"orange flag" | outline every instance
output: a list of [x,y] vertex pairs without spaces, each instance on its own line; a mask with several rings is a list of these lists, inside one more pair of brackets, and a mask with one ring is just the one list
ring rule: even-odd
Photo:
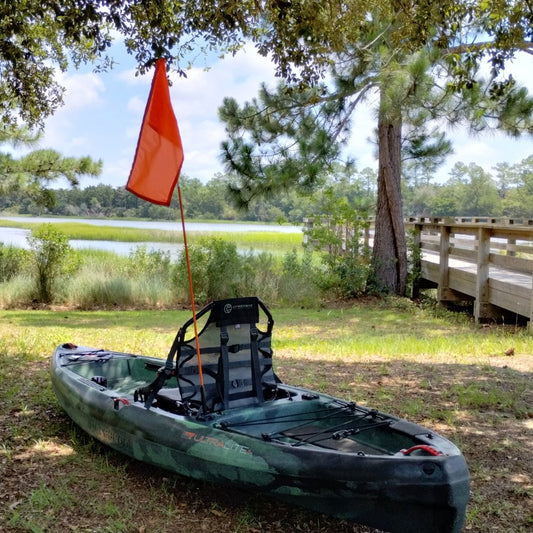
[[178,181],[184,158],[183,150],[178,126],[171,103],[164,59],[159,59],[156,63],[156,68],[142,124],[134,160],[127,184],[126,189],[141,198],[155,204],[170,206],[172,195]]

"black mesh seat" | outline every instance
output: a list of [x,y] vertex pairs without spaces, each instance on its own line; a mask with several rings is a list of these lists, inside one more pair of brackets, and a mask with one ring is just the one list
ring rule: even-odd
[[[271,337],[273,325],[272,315],[257,297],[247,297],[223,300],[212,302],[197,314],[197,322],[203,322],[203,317],[207,316],[205,323],[198,335],[203,381],[203,399],[201,389],[200,370],[197,353],[193,318],[185,323],[178,333],[173,346],[176,358],[175,373],[177,377],[181,401],[186,404],[202,406],[208,411],[228,409],[233,407],[260,404],[270,397],[280,381],[275,374],[272,367]],[[158,397],[165,398],[165,389],[160,389]]]

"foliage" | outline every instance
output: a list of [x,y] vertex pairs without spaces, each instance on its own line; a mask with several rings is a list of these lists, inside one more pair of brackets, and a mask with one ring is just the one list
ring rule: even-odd
[[409,270],[407,282],[408,284],[408,290],[407,292],[413,295],[415,288],[418,288],[419,282],[422,274],[421,269],[422,251],[419,243],[415,242],[415,238],[416,233],[414,229],[412,229],[408,232],[407,240],[409,251],[408,257],[409,263]]
[[299,305],[303,307],[313,307],[320,299],[323,293],[319,285],[321,273],[321,269],[314,264],[313,255],[310,250],[306,250],[303,255],[299,254],[294,250],[284,256],[281,277],[279,283],[279,300],[283,303],[289,305]]
[[[78,185],[80,176],[98,176],[102,168],[102,161],[95,162],[89,157],[76,158],[72,157],[64,157],[56,151],[48,149],[38,149],[16,159],[12,154],[0,152],[0,197],[10,194],[14,194],[40,207],[54,207],[56,198],[54,191],[48,188],[50,182],[64,177],[73,186]],[[0,125],[0,143],[10,143],[16,146],[21,145],[32,146],[38,141],[40,136],[29,132],[26,128],[9,125]]]
[[[201,244],[189,246],[189,254],[192,280],[195,297],[199,302],[205,302],[215,299],[233,297],[237,295],[237,285],[239,280],[240,266],[236,246],[216,238],[206,238]],[[186,254],[181,254],[174,276],[174,283],[177,289],[183,294],[190,294],[187,262]]]
[[370,250],[368,244],[368,211],[368,197],[366,203],[358,196],[350,202],[347,197],[338,194],[336,190],[332,188],[324,192],[322,209],[326,214],[322,216],[316,216],[312,218],[312,225],[306,232],[308,245],[319,252],[324,269],[317,273],[317,282],[323,291],[332,292],[342,298],[351,298],[362,294],[366,289],[370,263]]
[[95,2],[88,0],[55,0],[47,2],[29,0],[22,3],[4,2],[0,6],[0,122],[15,123],[17,115],[28,125],[41,125],[44,118],[54,112],[62,103],[63,89],[56,80],[55,69],[66,70],[70,64],[77,66],[83,63],[96,62],[96,69],[107,69],[114,63],[107,54],[114,38],[118,37],[124,44],[128,52],[136,57],[139,72],[144,72],[158,57],[165,57],[180,73],[184,74],[183,58],[193,50],[231,49],[240,45],[243,26],[247,27],[246,10],[253,6],[253,2],[225,3],[222,9],[218,2],[203,0],[192,4],[174,0],[165,2],[163,7],[159,0],[148,0],[141,3],[133,0],[124,1],[106,0]]
[[79,256],[73,251],[68,242],[68,238],[51,224],[43,224],[34,229],[28,239],[29,244],[33,254],[33,259],[36,277],[36,284],[37,298],[39,302],[50,303],[53,299],[58,281],[62,276],[67,277],[75,272],[79,267]]
[[434,216],[451,216],[530,217],[533,209],[533,155],[515,164],[503,163],[497,165],[492,173],[477,164],[469,164],[457,163],[451,171],[449,180],[443,184],[427,184],[421,187],[406,189],[405,214],[410,215],[430,214]]
[[164,280],[168,280],[171,270],[171,262],[170,253],[157,250],[147,251],[146,246],[142,245],[136,247],[134,251],[130,253],[127,273],[129,277],[134,277],[142,275],[148,278],[152,278],[156,277]]
[[[312,194],[297,194],[294,190],[268,199],[251,202],[248,211],[237,210],[227,192],[228,176],[218,176],[204,184],[198,180],[182,176],[180,182],[184,204],[185,217],[189,219],[212,220],[241,220],[254,222],[291,223],[301,223],[306,216],[322,212],[323,196],[323,188]],[[22,191],[12,191],[4,195],[0,195],[0,211],[22,214],[46,214],[62,216],[113,217],[144,218],[173,221],[179,219],[179,207],[174,198],[170,208],[155,206],[142,200],[126,191],[123,187],[112,187],[108,185],[101,184],[82,188],[54,189],[53,193],[57,200],[54,206],[46,208],[37,205]],[[339,194],[362,205],[372,203],[375,195],[375,172],[368,168],[358,171],[352,167],[346,175],[338,169],[325,179],[324,189],[335,187]]]
[[[167,253],[146,250],[143,245],[128,257],[122,257],[109,252],[86,250],[76,253],[80,260],[79,268],[70,274],[54,272],[61,283],[53,283],[52,302],[65,302],[79,309],[112,308],[176,308],[190,303],[189,284],[184,251],[175,261]],[[301,254],[294,250],[284,256],[263,251],[237,251],[235,244],[218,238],[205,238],[190,247],[195,298],[200,303],[233,296],[257,295],[270,303],[284,302],[309,307],[316,305],[325,294],[319,285],[322,268],[318,265],[316,255],[309,250]],[[8,281],[0,282],[0,308],[9,308],[30,305],[35,298],[34,279],[28,277],[21,271]],[[29,264],[35,268],[36,260]]]
[[8,281],[20,273],[28,268],[30,261],[29,253],[25,250],[12,246],[7,246],[1,243],[0,244],[0,283]]
[[[495,72],[501,69],[517,50],[527,48],[531,40],[531,10],[525,0],[514,1],[510,9],[502,2],[474,2],[446,0],[437,4],[424,1],[398,7],[396,2],[382,1],[371,6],[361,0],[320,0],[289,2],[244,0],[236,3],[208,0],[194,2],[166,1],[163,8],[158,0],[132,1],[102,0],[98,2],[69,0],[56,0],[45,3],[29,0],[21,4],[5,2],[0,7],[0,69],[2,81],[0,85],[0,116],[3,122],[14,122],[17,114],[29,125],[38,124],[61,105],[63,92],[54,75],[54,69],[66,70],[70,63],[76,66],[93,61],[98,69],[110,68],[114,61],[107,55],[114,38],[122,40],[128,52],[135,56],[139,72],[144,72],[159,57],[165,57],[171,66],[183,75],[193,55],[214,50],[232,53],[247,40],[252,41],[261,54],[270,56],[277,67],[277,74],[291,84],[311,85],[316,83],[332,65],[334,55],[341,55],[356,42],[364,44],[353,52],[365,55],[364,39],[384,20],[387,30],[376,33],[376,40],[387,41],[387,46],[404,54],[410,54],[430,44],[447,51],[455,74],[453,87],[461,89],[471,83],[472,72],[482,59],[488,57]],[[506,83],[496,79],[492,91],[506,91]],[[489,37],[486,41],[475,40],[478,35]]]

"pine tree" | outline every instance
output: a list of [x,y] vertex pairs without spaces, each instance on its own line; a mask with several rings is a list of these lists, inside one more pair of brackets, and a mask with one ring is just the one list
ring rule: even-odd
[[[102,161],[95,162],[89,157],[76,158],[72,157],[64,157],[56,151],[49,149],[37,149],[17,158],[7,152],[0,152],[0,195],[16,192],[24,192],[36,203],[45,207],[52,207],[55,202],[55,194],[49,187],[50,183],[64,177],[73,186],[78,186],[80,176],[98,176],[102,168]],[[0,128],[0,143],[9,144],[16,146],[35,146],[40,138],[40,134],[33,134],[25,128],[8,125]]]

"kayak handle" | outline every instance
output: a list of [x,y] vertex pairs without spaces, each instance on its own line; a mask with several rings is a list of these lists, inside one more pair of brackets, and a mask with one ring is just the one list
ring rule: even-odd
[[420,450],[424,451],[433,456],[438,456],[443,454],[431,446],[423,444],[419,445],[416,445],[409,448],[400,450],[404,455],[410,455],[413,451]]

